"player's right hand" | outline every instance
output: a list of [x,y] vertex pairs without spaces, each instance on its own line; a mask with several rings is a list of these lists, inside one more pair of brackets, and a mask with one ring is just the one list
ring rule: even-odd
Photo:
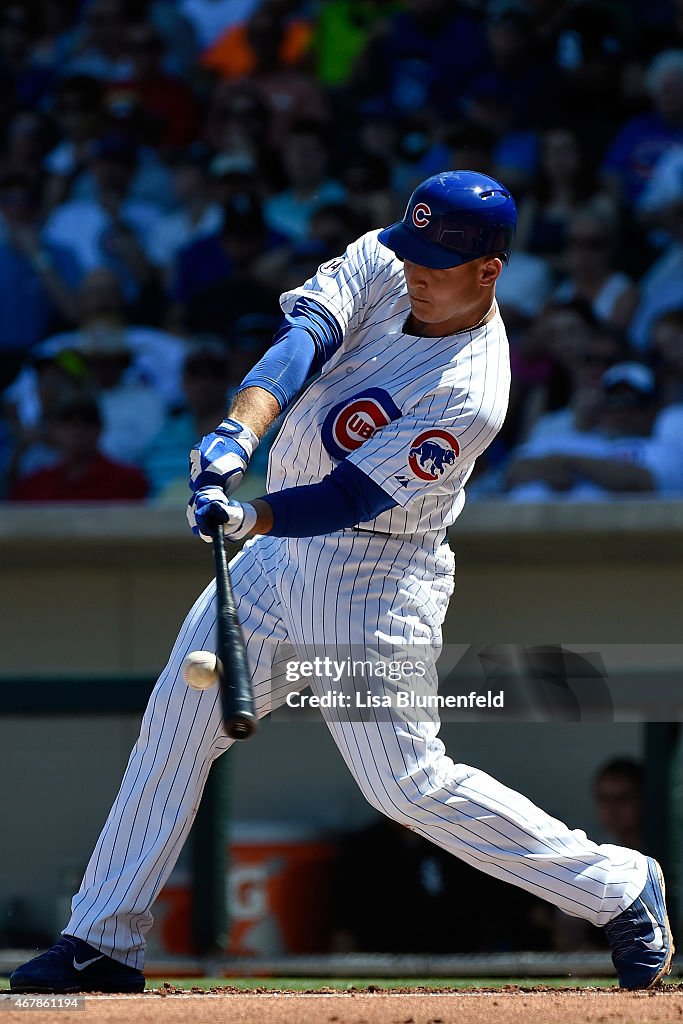
[[207,435],[190,450],[190,488],[194,494],[199,490],[208,487],[218,487],[226,494],[232,493],[241,481],[252,454],[259,442],[257,435],[246,425],[236,420],[226,419],[211,433]]
[[199,490],[192,496],[187,509],[187,519],[193,533],[206,542],[211,542],[216,528],[222,524],[225,537],[231,540],[239,540],[244,538],[256,523],[256,511],[250,503],[243,504],[227,497],[220,488],[210,486]]

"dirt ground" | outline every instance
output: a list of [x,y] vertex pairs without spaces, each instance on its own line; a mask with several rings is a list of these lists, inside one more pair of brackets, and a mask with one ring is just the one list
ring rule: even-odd
[[671,985],[664,990],[651,993],[627,993],[616,990],[544,991],[505,990],[501,991],[417,992],[294,993],[290,992],[253,993],[218,991],[206,994],[151,991],[139,996],[86,996],[83,1011],[3,1009],[0,1024],[128,1024],[209,1024],[214,1021],[224,1024],[657,1024],[683,1024],[683,986]]

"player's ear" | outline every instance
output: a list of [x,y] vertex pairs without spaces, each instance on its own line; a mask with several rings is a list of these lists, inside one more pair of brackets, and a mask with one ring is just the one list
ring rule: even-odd
[[497,255],[483,257],[481,269],[481,282],[482,286],[489,286],[495,283],[502,270],[503,264],[501,258]]

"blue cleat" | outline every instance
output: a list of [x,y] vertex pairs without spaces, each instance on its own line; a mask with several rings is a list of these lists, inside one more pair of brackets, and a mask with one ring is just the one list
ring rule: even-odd
[[91,992],[110,992],[123,993],[142,992],[145,987],[145,978],[141,971],[118,962],[78,938],[65,935],[47,951],[17,968],[10,977],[11,992],[66,993]]
[[620,987],[629,990],[651,989],[670,971],[674,947],[665,901],[665,887],[662,871],[657,861],[648,857],[648,874],[645,886],[634,903],[606,925],[604,931],[612,952],[612,959],[618,974]]

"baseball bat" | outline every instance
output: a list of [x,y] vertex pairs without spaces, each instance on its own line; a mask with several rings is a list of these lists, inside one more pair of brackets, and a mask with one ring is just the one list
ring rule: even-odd
[[254,732],[257,725],[251,680],[243,635],[237,615],[236,605],[229,573],[224,532],[221,524],[213,533],[213,544],[216,584],[217,655],[222,665],[222,671],[219,675],[219,685],[224,729],[229,737],[236,740],[248,739]]

